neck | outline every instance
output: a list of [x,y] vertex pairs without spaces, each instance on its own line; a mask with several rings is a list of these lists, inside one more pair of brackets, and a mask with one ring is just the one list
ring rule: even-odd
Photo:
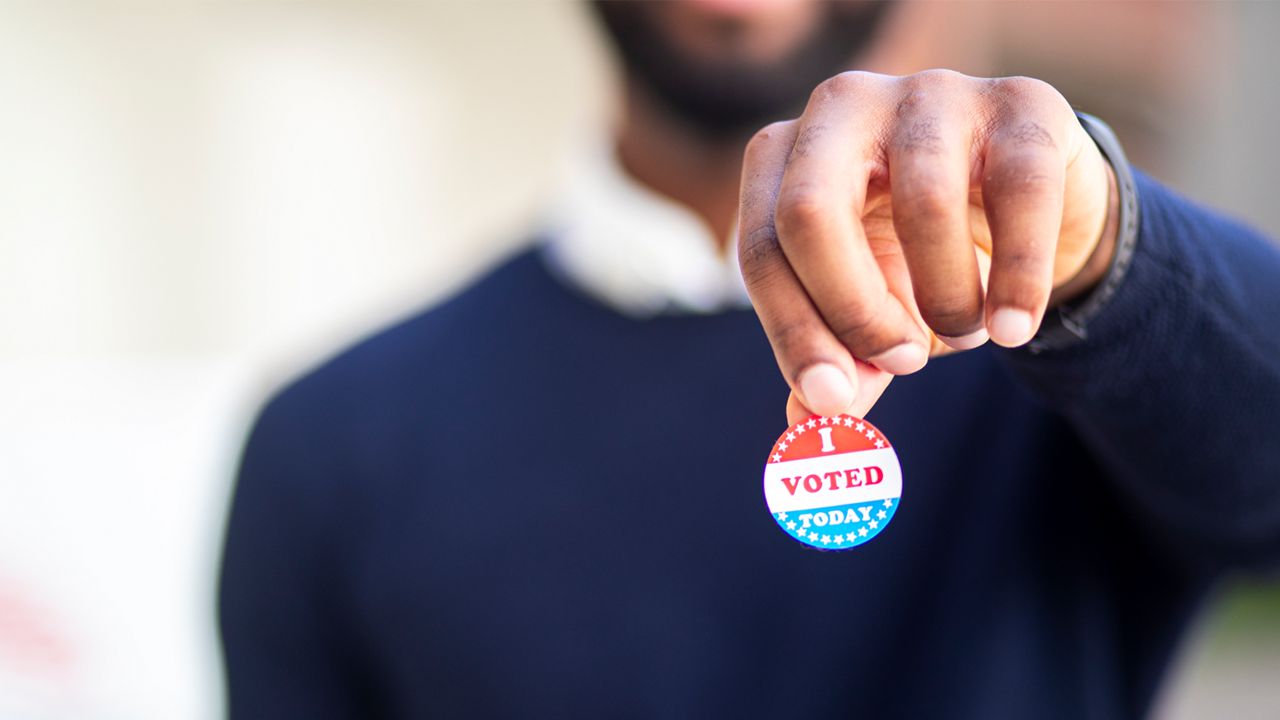
[[630,175],[653,190],[687,207],[702,219],[720,251],[725,252],[736,219],[742,156],[746,138],[730,137],[722,141],[710,140],[673,119],[633,85],[627,88],[625,119],[617,140],[617,151],[620,162]]

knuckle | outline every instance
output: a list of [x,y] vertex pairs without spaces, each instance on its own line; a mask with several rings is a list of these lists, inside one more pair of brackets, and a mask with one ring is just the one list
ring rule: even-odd
[[759,306],[761,296],[759,290],[776,286],[782,275],[782,265],[777,262],[766,261],[749,264],[741,264],[743,282],[759,312],[764,312],[764,308]]
[[874,354],[867,352],[869,348],[876,348],[882,345],[888,346],[895,343],[886,343],[883,338],[882,315],[883,299],[877,301],[849,304],[827,315],[827,324],[838,339],[849,348],[862,351],[866,354]]
[[1070,104],[1060,92],[1048,82],[1023,75],[993,79],[992,86],[995,94],[999,96],[1004,106],[1023,108],[1051,108],[1058,112],[1071,111]]
[[1025,151],[1050,153],[1056,150],[1057,143],[1052,134],[1045,126],[1034,120],[1023,120],[1019,122],[1009,122],[996,136],[996,141],[1011,148],[1016,152]]
[[845,71],[823,81],[816,86],[810,98],[811,104],[821,104],[852,95],[864,92],[869,89],[874,82],[872,74],[864,71]]
[[[936,115],[924,115],[912,119],[900,126],[891,143],[891,150],[903,154],[939,155],[944,153],[946,146],[942,131],[942,120]],[[915,93],[901,102],[914,102]],[[900,116],[904,112],[900,103],[898,110]],[[914,110],[906,110],[907,114],[914,114]]]
[[1063,100],[1063,97],[1054,86],[1043,80],[1037,78],[1023,77],[1023,93],[1030,98],[1042,102],[1057,102]]
[[937,68],[921,71],[905,78],[907,86],[912,89],[935,88],[945,88],[954,87],[969,82],[971,78],[957,71],[943,68]]
[[803,237],[811,234],[826,223],[830,211],[825,200],[819,190],[812,186],[800,186],[784,192],[778,201],[776,212],[777,233],[788,238]]
[[783,257],[778,242],[776,230],[772,225],[763,225],[741,236],[739,244],[739,264],[745,283],[749,286],[755,286],[766,282],[777,272],[779,264]]
[[1014,287],[1038,287],[1041,283],[1037,280],[1052,263],[1052,258],[1045,253],[1026,248],[1006,251],[993,260],[993,264],[998,263],[1001,273],[1011,280]]
[[827,132],[827,127],[820,123],[807,125],[798,133],[796,141],[788,158],[788,164],[794,161],[808,156],[812,153],[815,146],[819,144],[823,137]]
[[809,108],[819,107],[828,103],[842,95],[841,86],[840,76],[834,76],[823,81],[816,85],[810,95],[808,103]]
[[955,96],[955,90],[973,84],[975,79],[950,69],[931,69],[898,78],[899,99],[896,110],[899,117],[907,116],[932,104],[944,103]]
[[926,105],[929,97],[928,93],[914,85],[908,83],[905,92],[901,95],[895,108],[895,115],[900,119],[908,118],[920,112],[922,107]]
[[978,329],[982,323],[982,307],[980,302],[962,298],[946,298],[939,300],[932,300],[928,302],[920,302],[919,307],[921,315],[927,325],[937,333],[951,337],[968,334]]
[[777,323],[770,336],[771,343],[784,363],[789,363],[792,367],[802,368],[810,364],[807,359],[813,354],[814,337],[822,331],[814,323],[794,322]]
[[1041,80],[1026,76],[1011,76],[995,79],[996,88],[1003,94],[1010,97],[1031,98],[1043,96],[1047,91],[1056,94],[1056,90],[1049,84]]
[[1063,179],[1058,175],[1047,172],[1043,164],[1029,158],[1021,158],[1008,161],[988,170],[984,183],[1005,196],[1026,196],[1039,197],[1050,196],[1061,193]]
[[758,156],[761,151],[780,141],[788,136],[791,128],[795,124],[795,120],[786,120],[773,122],[757,131],[750,139],[746,145],[745,156],[751,158]]

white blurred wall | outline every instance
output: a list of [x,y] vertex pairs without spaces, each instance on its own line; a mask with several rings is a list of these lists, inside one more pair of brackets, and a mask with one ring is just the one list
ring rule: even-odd
[[[245,425],[266,390],[347,341],[456,287],[519,240],[555,179],[558,157],[605,117],[607,79],[599,48],[580,8],[561,2],[458,2],[417,4],[309,3],[0,3],[0,718],[213,718],[222,711],[213,617],[214,570],[229,479]],[[1266,163],[1244,142],[1271,129],[1254,122],[1217,129],[1185,182],[1277,231],[1275,154]],[[1171,701],[1170,715],[1216,706],[1214,679],[1192,661]],[[1275,63],[1260,21],[1279,27],[1275,11],[1235,8],[1232,18],[1248,20],[1244,58]],[[1224,90],[1221,116],[1241,119],[1278,96],[1251,87]]]
[[557,160],[574,137],[600,124],[605,75],[581,9],[565,3],[304,4],[300,3],[58,3],[0,4],[0,718],[210,718],[220,716],[222,698],[213,621],[214,572],[229,482],[244,428],[267,390],[348,341],[449,291],[519,241],[556,176]]

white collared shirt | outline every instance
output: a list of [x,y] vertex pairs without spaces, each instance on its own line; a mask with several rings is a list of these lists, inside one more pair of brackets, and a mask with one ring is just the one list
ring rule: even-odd
[[729,250],[723,255],[706,224],[690,209],[647,188],[626,173],[609,144],[599,143],[572,162],[545,232],[548,263],[561,278],[623,314],[634,317],[650,317],[661,314],[710,313],[751,307],[737,264],[735,238],[724,245]]

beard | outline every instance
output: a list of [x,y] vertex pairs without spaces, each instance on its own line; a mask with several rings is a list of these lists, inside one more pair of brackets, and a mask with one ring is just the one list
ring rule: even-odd
[[724,139],[745,137],[769,122],[799,115],[814,87],[822,81],[849,68],[854,58],[871,43],[890,5],[882,0],[858,4],[822,3],[823,15],[808,36],[779,58],[766,62],[742,58],[708,59],[696,57],[673,42],[641,3],[607,2],[597,0],[591,3],[619,54],[628,77],[643,86],[673,116],[704,136]]

